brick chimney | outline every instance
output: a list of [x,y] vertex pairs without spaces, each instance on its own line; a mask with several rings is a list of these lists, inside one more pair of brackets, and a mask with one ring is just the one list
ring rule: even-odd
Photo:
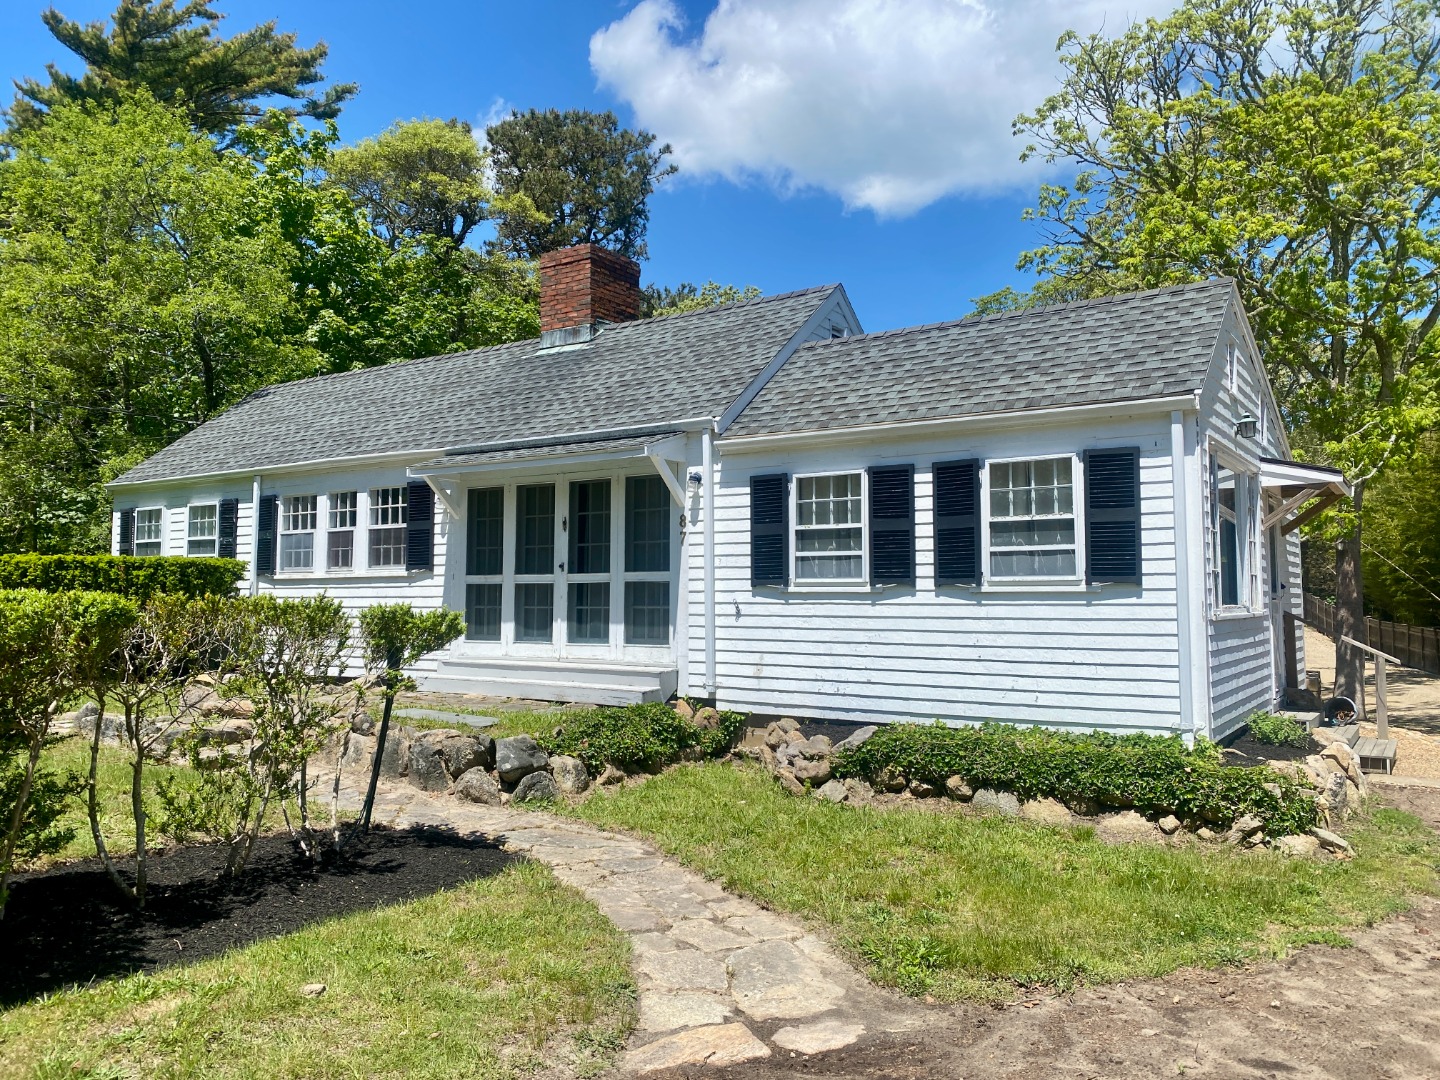
[[592,244],[583,244],[545,253],[540,258],[540,310],[542,346],[572,343],[589,340],[597,323],[611,323],[636,320],[640,311],[640,268],[636,262],[611,250]]

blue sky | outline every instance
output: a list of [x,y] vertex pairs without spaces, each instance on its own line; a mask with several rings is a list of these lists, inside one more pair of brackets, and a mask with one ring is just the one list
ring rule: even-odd
[[[625,124],[646,127],[675,144],[681,171],[653,197],[646,282],[717,281],[778,291],[843,281],[867,331],[961,317],[974,296],[1027,280],[1014,269],[1016,255],[1039,239],[1021,217],[1044,173],[1018,164],[1019,142],[1009,137],[1009,121],[1058,85],[1054,40],[1068,27],[1090,31],[1159,11],[1165,0],[1132,0],[1128,7],[1092,0],[650,0],[427,1],[402,5],[376,0],[216,0],[232,33],[273,17],[306,45],[322,38],[330,47],[329,78],[360,83],[361,91],[339,119],[344,142],[373,135],[398,118],[458,116],[478,124],[505,107],[614,109]],[[7,79],[42,75],[46,61],[77,67],[40,21],[39,0],[7,0],[0,8],[0,67]],[[116,0],[55,0],[65,16],[86,21],[108,17]]]

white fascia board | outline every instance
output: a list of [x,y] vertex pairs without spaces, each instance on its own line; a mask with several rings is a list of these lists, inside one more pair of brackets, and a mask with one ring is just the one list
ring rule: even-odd
[[1060,422],[1110,418],[1137,413],[1162,413],[1177,410],[1188,412],[1199,409],[1197,394],[1192,394],[1085,405],[1016,410],[916,421],[900,421],[840,428],[727,437],[717,443],[723,451],[744,452],[786,445],[801,440],[814,444],[837,443],[887,434],[905,437],[917,437],[968,429],[1006,428],[1034,421]]
[[646,459],[645,446],[638,446],[599,453],[576,453],[499,461],[421,470],[414,468],[407,469],[407,475],[415,479],[456,480],[471,476],[496,472],[550,468],[558,470],[579,464]]
[[258,473],[266,477],[300,472],[401,463],[420,457],[435,457],[445,454],[445,448],[311,460],[292,463],[204,473],[198,473],[128,482],[113,481],[105,485],[107,490],[122,490],[139,489],[159,485],[172,485],[231,479],[240,477],[251,478]]
[[1332,491],[1348,498],[1353,495],[1353,488],[1337,471],[1300,462],[1289,461],[1283,463],[1261,459],[1259,473],[1262,488],[1302,486]]
[[816,309],[806,321],[754,378],[717,420],[715,426],[716,432],[723,436],[726,431],[790,357],[829,316],[836,308],[840,308],[858,329],[859,323],[842,285],[836,285],[829,295]]

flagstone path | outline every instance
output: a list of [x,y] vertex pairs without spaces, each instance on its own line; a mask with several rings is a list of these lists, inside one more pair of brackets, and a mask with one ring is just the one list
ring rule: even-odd
[[[916,1029],[931,1019],[922,1007],[871,985],[802,924],[730,894],[641,841],[543,812],[475,805],[401,785],[388,785],[378,793],[373,820],[396,827],[447,826],[461,833],[484,835],[549,865],[559,879],[579,889],[630,938],[639,993],[639,1024],[621,1064],[622,1071],[639,1075],[687,1065],[731,1065],[779,1056],[787,1058],[845,1048],[865,1036]],[[344,793],[341,806],[359,807],[358,791]]]

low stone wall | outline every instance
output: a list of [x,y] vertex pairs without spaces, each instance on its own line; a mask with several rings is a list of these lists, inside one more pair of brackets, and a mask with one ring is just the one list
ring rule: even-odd
[[878,729],[867,726],[834,743],[824,734],[807,735],[797,721],[785,718],[768,726],[761,741],[736,751],[761,763],[784,789],[797,796],[812,797],[850,806],[879,808],[910,804],[918,800],[946,800],[974,811],[1021,818],[1049,825],[1091,825],[1106,840],[1166,842],[1189,840],[1273,849],[1292,856],[1351,858],[1350,844],[1334,831],[1360,805],[1368,788],[1354,751],[1343,742],[1334,742],[1302,762],[1272,763],[1271,768],[1291,774],[1314,790],[1325,824],[1304,835],[1266,837],[1260,819],[1247,815],[1236,820],[1227,830],[1215,830],[1205,821],[1182,821],[1173,815],[1148,817],[1132,809],[1111,809],[1080,803],[1068,805],[1050,797],[1022,802],[1012,792],[983,788],[974,791],[962,776],[951,776],[940,786],[886,771],[872,784],[854,777],[842,780],[833,776],[833,757],[843,749],[863,744]]

